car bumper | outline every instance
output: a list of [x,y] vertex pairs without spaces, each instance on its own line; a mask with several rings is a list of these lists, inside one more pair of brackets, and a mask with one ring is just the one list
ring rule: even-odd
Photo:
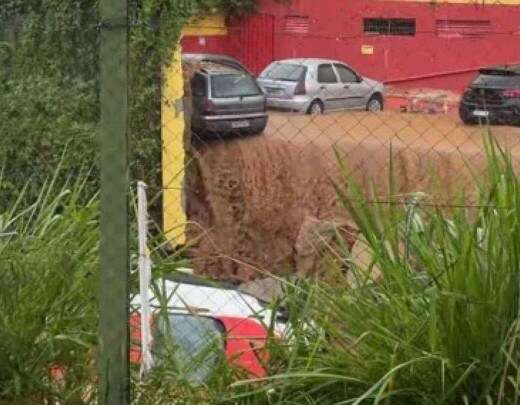
[[[480,119],[484,121],[503,123],[516,123],[520,122],[520,106],[512,106],[508,105],[504,106],[484,106],[476,104],[466,103],[461,103],[459,110],[461,117],[478,122]],[[488,114],[486,116],[482,114]]]
[[215,134],[228,135],[248,133],[259,133],[263,131],[267,124],[268,118],[267,114],[263,113],[261,114],[235,115],[231,116],[205,116],[193,123],[194,132],[202,134]]
[[306,112],[310,104],[310,100],[308,98],[304,98],[296,97],[292,99],[271,98],[267,97],[266,100],[267,107],[272,109],[276,109],[289,111],[302,112]]

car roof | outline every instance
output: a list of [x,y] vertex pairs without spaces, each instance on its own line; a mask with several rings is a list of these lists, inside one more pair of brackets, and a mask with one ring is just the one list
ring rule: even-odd
[[199,63],[204,62],[211,62],[236,66],[236,67],[247,71],[247,70],[243,64],[235,58],[230,56],[221,54],[203,53],[183,53],[182,56],[182,61],[185,62]]
[[230,56],[222,54],[206,53],[183,53],[182,55],[182,59],[199,60],[206,60],[211,61],[226,60],[235,62],[239,64],[241,63],[236,59]]
[[487,72],[498,71],[509,72],[517,74],[520,74],[520,64],[515,64],[513,65],[498,65],[484,68],[480,69],[480,72]]
[[[168,298],[168,306],[169,312],[179,314],[194,314],[213,317],[229,316],[234,317],[253,318],[268,325],[274,317],[277,331],[283,331],[286,325],[278,319],[283,319],[283,313],[281,307],[275,312],[269,308],[266,302],[250,293],[240,291],[233,285],[217,281],[208,280],[182,271],[178,271],[167,275],[158,281],[159,287],[164,286],[163,292]],[[149,293],[151,307],[156,309],[160,307],[160,301],[150,288]],[[134,309],[139,309],[141,305],[139,293],[133,299],[131,305]]]
[[250,74],[245,70],[237,66],[232,64],[222,63],[210,61],[202,61],[190,60],[186,63],[190,64],[193,63],[194,71],[208,75],[217,75],[240,74]]
[[204,61],[199,64],[201,72],[206,73],[211,75],[228,74],[233,74],[244,73],[244,70],[237,67],[225,64]]
[[[254,303],[254,307],[265,309],[266,303],[252,294],[238,290],[235,286],[218,281],[213,281],[201,278],[182,272],[177,272],[166,275],[161,279],[166,290],[170,292],[174,291],[176,296],[178,292],[186,291],[195,292],[193,295],[186,297],[186,300],[180,302],[182,308],[187,305],[191,307],[204,306],[211,305],[209,313],[218,312],[221,308],[215,308],[213,304],[223,304],[222,302],[218,302],[218,298],[224,297],[227,298],[226,304],[234,304],[229,299],[231,297],[238,300],[238,306],[242,311],[244,301],[249,302],[248,310],[251,311],[251,303]],[[208,297],[215,293],[217,302],[208,302]],[[172,302],[179,303],[177,295]],[[237,301],[233,302],[236,306]],[[204,293],[208,294],[203,297]],[[158,304],[156,300],[154,304]]]
[[337,63],[347,65],[346,63],[341,61],[329,59],[315,58],[294,58],[290,59],[285,59],[273,61],[273,63],[286,63],[299,64],[309,66],[315,66],[320,64],[329,63]]

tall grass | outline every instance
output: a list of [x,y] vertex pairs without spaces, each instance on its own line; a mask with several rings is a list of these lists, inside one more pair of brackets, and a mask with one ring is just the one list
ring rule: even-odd
[[28,205],[23,192],[8,210],[0,213],[0,402],[13,403],[42,403],[46,400],[59,400],[63,403],[80,403],[85,400],[85,388],[91,384],[95,370],[93,366],[97,319],[96,281],[98,254],[98,206],[96,198],[84,200],[84,178],[58,187],[54,179],[44,184],[38,197]]
[[281,404],[520,404],[520,216],[520,187],[511,159],[490,140],[487,144],[488,165],[485,175],[474,176],[477,200],[473,207],[456,206],[448,210],[421,206],[417,198],[407,204],[370,204],[365,202],[364,192],[346,175],[344,186],[338,187],[339,199],[357,224],[371,257],[371,264],[361,267],[346,251],[342,253],[352,267],[342,282],[331,285],[315,280],[304,281],[292,287],[288,297],[289,310],[296,314],[291,317],[293,336],[273,350],[280,372],[262,381],[244,381],[233,384],[233,393],[225,393],[226,402]]
[[[359,265],[347,250],[333,253],[343,257],[350,267],[347,275],[330,283],[313,279],[287,285],[285,303],[290,322],[289,337],[269,341],[268,378],[233,382],[237,374],[222,361],[205,386],[191,386],[174,364],[162,364],[146,379],[135,386],[134,401],[140,403],[326,404],[520,404],[520,217],[520,185],[510,157],[490,140],[487,145],[488,165],[485,175],[475,175],[476,199],[469,208],[460,203],[449,209],[421,206],[420,194],[415,194],[402,205],[397,199],[386,205],[365,203],[365,193],[347,176],[337,195],[358,227],[371,259],[369,265]],[[59,187],[51,180],[32,204],[26,206],[22,197],[0,216],[0,402],[39,403],[53,398],[64,403],[93,402],[95,383],[96,313],[96,275],[98,248],[97,200],[81,200],[83,181]],[[50,377],[54,365],[65,372],[62,380]],[[162,265],[165,271],[174,264]]]

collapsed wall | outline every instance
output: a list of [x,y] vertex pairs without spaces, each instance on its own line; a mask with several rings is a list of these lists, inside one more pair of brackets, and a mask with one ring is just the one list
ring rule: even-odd
[[[344,216],[338,208],[332,183],[322,177],[326,170],[323,160],[316,154],[301,155],[293,144],[260,137],[214,143],[203,147],[196,152],[197,174],[190,184],[187,194],[187,210],[190,221],[190,239],[196,241],[191,251],[196,266],[202,273],[230,281],[243,282],[259,277],[261,269],[280,274],[293,272],[299,258],[295,245],[303,223],[316,219],[321,227],[328,224],[330,228],[345,233],[348,239],[348,227]],[[305,256],[305,252],[300,252],[300,256]]]
[[356,240],[355,228],[345,209],[339,205],[333,182],[346,184],[339,173],[334,147],[345,161],[357,182],[366,190],[374,189],[379,203],[387,200],[390,149],[393,156],[393,168],[398,194],[425,190],[433,203],[448,203],[464,188],[471,195],[471,175],[464,160],[468,160],[476,167],[484,168],[485,158],[481,146],[470,145],[461,152],[460,148],[446,147],[428,142],[416,142],[414,146],[398,138],[359,141],[344,139],[340,142],[315,142],[305,148],[302,142],[267,135],[250,138],[232,139],[206,144],[195,150],[193,162],[196,166],[187,188],[187,213],[190,221],[189,237],[193,242],[189,253],[198,272],[221,280],[242,283],[261,277],[263,271],[283,275],[297,273],[305,276],[317,270],[321,253],[340,233],[347,242],[347,247],[351,249]]

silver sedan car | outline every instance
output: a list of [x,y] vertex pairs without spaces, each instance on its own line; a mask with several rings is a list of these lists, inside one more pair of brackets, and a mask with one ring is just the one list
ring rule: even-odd
[[343,62],[333,60],[304,58],[306,59],[288,59],[273,62],[259,75],[258,82],[266,96],[266,103],[269,108],[317,114],[327,111],[350,109],[362,109],[374,112],[382,111],[383,107],[384,84],[362,76]]

